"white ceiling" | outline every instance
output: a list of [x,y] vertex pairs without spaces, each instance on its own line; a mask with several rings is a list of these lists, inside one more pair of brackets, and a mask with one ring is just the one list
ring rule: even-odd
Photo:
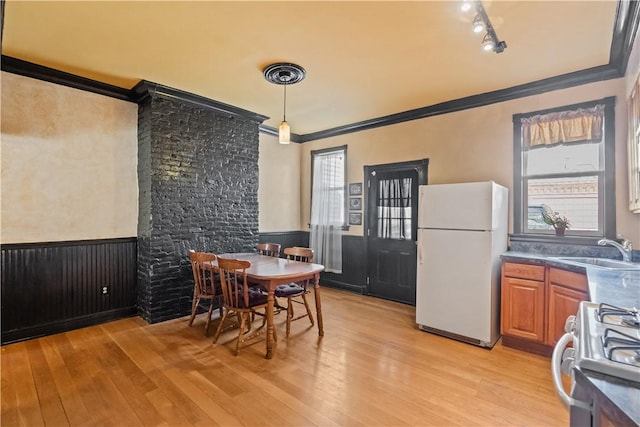
[[295,134],[306,134],[501,89],[608,64],[616,15],[617,1],[484,1],[484,5],[500,39],[509,47],[501,54],[481,50],[481,36],[470,31],[474,13],[462,14],[459,1],[131,1],[7,1],[5,7],[2,54],[129,89],[141,80],[148,80],[271,117],[265,124],[276,128],[283,114],[283,87],[266,82],[261,69],[274,62],[294,62],[307,69],[307,79],[287,89],[287,118]]

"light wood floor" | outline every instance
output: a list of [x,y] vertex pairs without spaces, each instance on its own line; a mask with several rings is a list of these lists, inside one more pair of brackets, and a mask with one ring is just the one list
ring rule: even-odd
[[151,325],[136,317],[6,346],[1,348],[1,426],[78,425],[135,426],[295,425],[402,426],[436,425],[531,426],[568,425],[568,415],[553,392],[549,359],[503,347],[500,343],[488,350],[419,331],[415,324],[415,307],[323,288],[324,338],[318,339],[317,328],[310,329],[306,319],[293,322],[291,338],[284,338],[284,312],[276,317],[279,340],[273,360],[264,359],[264,338],[241,350],[239,357],[233,355],[235,331],[225,333],[216,346],[203,334],[204,314],[198,316],[193,327],[187,327],[188,317]]

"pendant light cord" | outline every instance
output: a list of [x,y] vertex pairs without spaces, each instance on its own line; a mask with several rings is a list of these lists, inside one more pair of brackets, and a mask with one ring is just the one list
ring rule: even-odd
[[284,87],[284,101],[283,112],[284,110],[283,117],[283,121],[286,121],[286,89],[287,85],[285,82]]

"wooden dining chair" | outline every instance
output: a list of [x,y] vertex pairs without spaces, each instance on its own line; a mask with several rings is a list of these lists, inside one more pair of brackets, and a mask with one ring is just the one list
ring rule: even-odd
[[281,244],[271,243],[260,243],[258,244],[257,245],[257,249],[259,254],[269,256],[276,257],[280,257]]
[[[289,336],[290,332],[291,322],[308,316],[312,327],[314,324],[314,319],[307,300],[306,295],[310,291],[306,289],[309,284],[309,279],[302,282],[278,285],[275,290],[275,296],[288,299],[286,309],[287,313],[286,326],[286,335]],[[290,260],[310,263],[313,262],[313,250],[309,248],[299,247],[284,248],[285,258]],[[295,317],[293,303],[304,304],[307,313]],[[296,300],[300,297],[301,301]]]
[[190,249],[189,254],[194,280],[194,292],[192,304],[192,308],[189,326],[192,326],[200,304],[203,301],[209,301],[207,316],[204,332],[207,336],[214,306],[214,301],[218,301],[221,318],[223,315],[223,296],[221,284],[215,272],[212,267],[212,263],[217,259],[215,254],[204,252],[197,252]]
[[[223,325],[225,321],[230,315],[235,314],[238,316],[240,323],[239,332],[236,344],[236,349],[235,354],[238,355],[241,344],[246,340],[252,339],[266,332],[266,312],[262,313],[257,313],[257,310],[266,309],[267,305],[267,293],[257,288],[250,287],[247,278],[246,269],[250,267],[251,263],[245,260],[218,258],[218,272],[219,270],[224,300],[224,314],[218,326],[213,342],[216,343],[222,330]],[[263,315],[263,321],[258,330],[249,336],[244,335],[251,331],[251,327],[253,320],[255,314]]]

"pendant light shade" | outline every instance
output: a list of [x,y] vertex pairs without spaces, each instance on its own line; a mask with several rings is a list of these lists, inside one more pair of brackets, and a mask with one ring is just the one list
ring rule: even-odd
[[290,127],[286,120],[286,93],[287,85],[298,83],[305,78],[306,72],[301,66],[289,63],[276,63],[266,67],[263,71],[263,74],[266,80],[275,84],[284,85],[283,115],[283,119],[280,124],[278,131],[279,139],[279,144],[290,144],[291,140],[291,134]]
[[280,124],[279,129],[279,143],[282,144],[290,144],[290,128],[288,124],[284,119]]

